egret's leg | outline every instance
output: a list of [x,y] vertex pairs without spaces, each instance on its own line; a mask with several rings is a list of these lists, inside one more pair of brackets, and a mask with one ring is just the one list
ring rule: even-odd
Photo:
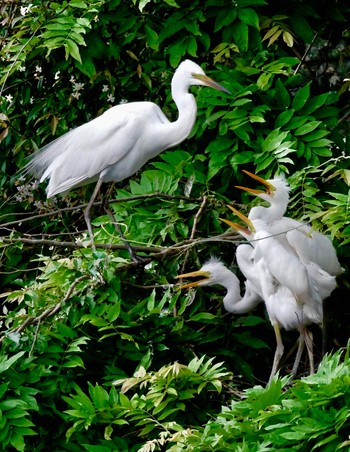
[[299,338],[298,341],[298,347],[295,359],[292,370],[292,377],[294,378],[296,376],[301,358],[304,349],[305,341],[305,332],[303,328],[301,328],[299,332],[300,332]]
[[102,180],[100,178],[97,182],[92,195],[84,212],[84,217],[87,225],[88,231],[90,237],[92,249],[95,251],[96,249],[95,242],[94,244],[94,239],[91,222],[91,209],[94,202],[100,189],[102,184]]
[[275,330],[276,343],[276,347],[273,364],[269,380],[269,384],[277,372],[279,363],[284,351],[284,346],[282,340],[280,329],[278,324],[273,324],[274,332]]
[[310,375],[313,375],[315,372],[314,362],[313,347],[313,335],[311,331],[305,327],[304,332],[304,336],[308,354],[309,359],[310,371]]
[[109,198],[113,189],[115,184],[114,185],[114,181],[109,188],[106,194],[105,198],[103,202],[103,206],[105,211],[109,217],[112,223],[120,236],[121,240],[124,242],[125,246],[128,251],[133,262],[138,263],[142,261],[142,258],[138,257],[136,253],[132,247],[128,242],[120,228],[116,220],[112,211],[109,206]]

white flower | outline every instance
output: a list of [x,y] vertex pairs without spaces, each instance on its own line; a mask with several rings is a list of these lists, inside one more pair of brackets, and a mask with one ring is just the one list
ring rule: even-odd
[[73,97],[77,99],[79,99],[79,98],[81,95],[82,94],[76,91],[75,91],[70,95]]
[[57,80],[59,79],[60,71],[57,71],[54,76],[54,79]]
[[122,99],[119,103],[120,105],[128,103],[129,102],[125,99]]
[[20,8],[20,12],[22,16],[24,16],[28,13],[30,12],[31,8],[34,5],[30,4],[26,7],[22,6]]
[[96,22],[100,21],[99,20],[99,18],[96,14],[96,16],[94,16],[93,20]]
[[34,102],[34,97],[30,97],[30,101],[29,99],[30,104],[33,104]]
[[10,94],[9,94],[5,96],[5,98],[10,104],[12,102],[13,98],[14,97]]
[[71,76],[70,81],[71,83],[75,83],[75,79],[74,76]]
[[109,89],[108,85],[103,85],[102,92],[106,92],[110,90]]
[[26,68],[25,66],[21,66],[17,69],[21,72],[23,72],[27,69]]
[[84,83],[80,83],[74,82],[73,90],[74,89],[76,91],[78,91],[82,90],[83,86],[84,88]]
[[42,71],[42,70],[41,66],[37,66],[36,65],[35,70],[37,73],[41,73]]
[[108,94],[107,98],[107,102],[109,102],[113,103],[115,101],[115,97],[111,94]]

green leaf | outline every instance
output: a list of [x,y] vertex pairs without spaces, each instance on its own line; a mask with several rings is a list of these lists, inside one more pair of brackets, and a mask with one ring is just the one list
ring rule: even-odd
[[294,131],[294,135],[298,136],[303,135],[305,135],[311,132],[318,127],[321,123],[321,121],[311,121],[303,125],[296,130]]
[[294,98],[292,104],[292,108],[296,110],[297,111],[301,110],[308,100],[310,96],[310,92],[311,82],[306,85],[300,89],[299,89]]
[[238,47],[241,52],[245,52],[248,50],[248,46],[249,32],[248,25],[243,22],[239,21],[237,21],[233,24],[232,29],[232,33],[234,37],[234,42]]
[[264,141],[262,145],[262,148],[264,152],[268,153],[278,148],[283,141],[284,141],[287,136],[289,132],[280,132],[280,129],[275,129],[270,133]]
[[259,22],[259,18],[257,14],[253,9],[249,8],[239,8],[238,11],[238,17],[242,22],[255,28],[258,30],[260,29]]
[[293,109],[289,109],[287,110],[286,110],[277,116],[277,117],[274,124],[275,128],[280,128],[288,123],[292,117],[295,111]]
[[66,55],[66,59],[68,59],[69,55],[71,56],[75,59],[81,64],[82,64],[82,62],[79,49],[77,45],[73,40],[69,39],[68,38],[65,42]]
[[0,357],[0,373],[2,373],[9,369],[11,366],[25,354],[25,351],[21,351],[11,357],[7,359],[7,355]]

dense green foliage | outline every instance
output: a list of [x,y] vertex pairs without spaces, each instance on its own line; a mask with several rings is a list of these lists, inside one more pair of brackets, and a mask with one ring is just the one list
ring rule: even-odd
[[[237,203],[243,211],[257,202],[233,188],[236,184],[253,186],[241,170],[248,169],[268,178],[281,170],[287,175],[293,193],[288,215],[310,222],[316,228],[332,236],[345,272],[338,278],[339,286],[326,304],[327,350],[347,345],[349,334],[348,282],[350,222],[349,207],[350,163],[349,118],[350,62],[349,7],[346,2],[249,0],[181,1],[168,0],[24,1],[8,0],[0,4],[0,121],[1,259],[0,450],[71,451],[238,450],[345,450],[348,446],[350,356],[339,351],[324,358],[317,375],[296,381],[289,389],[285,379],[277,379],[267,388],[251,385],[268,379],[274,344],[273,332],[262,307],[247,316],[227,316],[221,306],[222,293],[219,288],[183,293],[176,290],[174,277],[185,269],[195,269],[211,255],[218,255],[234,270],[235,235],[222,236],[226,229],[218,218],[228,216],[227,202]],[[149,162],[140,173],[117,185],[111,206],[128,239],[148,261],[146,267],[132,264],[108,217],[95,208],[93,225],[98,251],[91,252],[82,211],[93,187],[89,186],[74,191],[66,198],[46,201],[44,187],[18,176],[27,156],[56,137],[102,113],[113,104],[146,99],[156,102],[172,120],[177,114],[170,93],[170,81],[175,68],[186,57],[201,63],[207,74],[233,92],[231,96],[207,89],[192,88],[198,104],[198,117],[190,139]],[[286,348],[293,346],[294,334],[284,334]],[[317,348],[321,349],[320,333],[315,331]],[[284,362],[282,373],[287,373],[291,362]]]

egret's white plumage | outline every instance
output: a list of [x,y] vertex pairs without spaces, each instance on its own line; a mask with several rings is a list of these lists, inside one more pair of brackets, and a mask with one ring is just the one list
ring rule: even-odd
[[269,207],[258,206],[253,207],[250,211],[248,217],[254,224],[254,220],[261,220],[265,222],[270,234],[276,237],[285,248],[289,248],[300,260],[303,264],[315,263],[323,270],[333,276],[338,275],[342,270],[336,254],[336,251],[330,239],[323,234],[314,230],[306,224],[300,221],[284,216],[288,206],[289,200],[289,193],[290,187],[283,174],[269,180],[266,180],[245,170],[244,172],[261,183],[266,187],[266,191],[258,190],[240,186],[238,187],[257,196],[268,203]]
[[189,60],[185,60],[177,68],[171,82],[172,97],[178,109],[178,119],[171,123],[158,106],[150,102],[135,102],[114,106],[95,119],[63,135],[34,154],[23,170],[42,181],[49,180],[46,191],[48,198],[61,193],[67,193],[72,189],[93,182],[98,181],[85,213],[85,217],[92,242],[93,238],[90,217],[90,209],[103,182],[117,182],[129,177],[139,170],[146,162],[164,150],[180,143],[190,134],[194,124],[197,111],[195,97],[187,91],[192,84],[206,86],[229,93],[229,91],[206,76],[201,67]]
[[[247,225],[249,229],[241,227],[236,223],[224,220],[230,225],[241,233],[254,247],[254,267],[258,280],[257,284],[262,292],[262,297],[265,303],[270,320],[275,332],[276,340],[276,349],[270,379],[275,375],[284,349],[280,331],[280,327],[287,330],[296,329],[300,332],[299,347],[291,374],[296,374],[304,345],[306,343],[310,364],[310,373],[314,373],[312,336],[307,327],[311,324],[323,325],[323,300],[330,295],[336,286],[335,276],[329,274],[316,263],[311,260],[306,247],[303,256],[296,253],[291,245],[287,245],[276,236],[271,233],[271,225],[259,218],[252,220],[235,209],[231,208]],[[290,232],[296,241],[307,235],[301,235],[297,229]]]
[[[200,270],[180,275],[175,278],[185,278],[202,277],[204,278],[187,284],[181,285],[181,289],[190,287],[219,285],[225,288],[227,292],[223,299],[223,303],[224,307],[228,312],[238,314],[247,313],[257,306],[262,300],[259,294],[259,290],[255,286],[250,280],[245,280],[245,293],[241,297],[240,282],[236,275],[226,267],[220,260],[213,258],[203,265]],[[250,266],[250,262],[246,262],[246,266]],[[240,258],[243,259],[243,253]]]

